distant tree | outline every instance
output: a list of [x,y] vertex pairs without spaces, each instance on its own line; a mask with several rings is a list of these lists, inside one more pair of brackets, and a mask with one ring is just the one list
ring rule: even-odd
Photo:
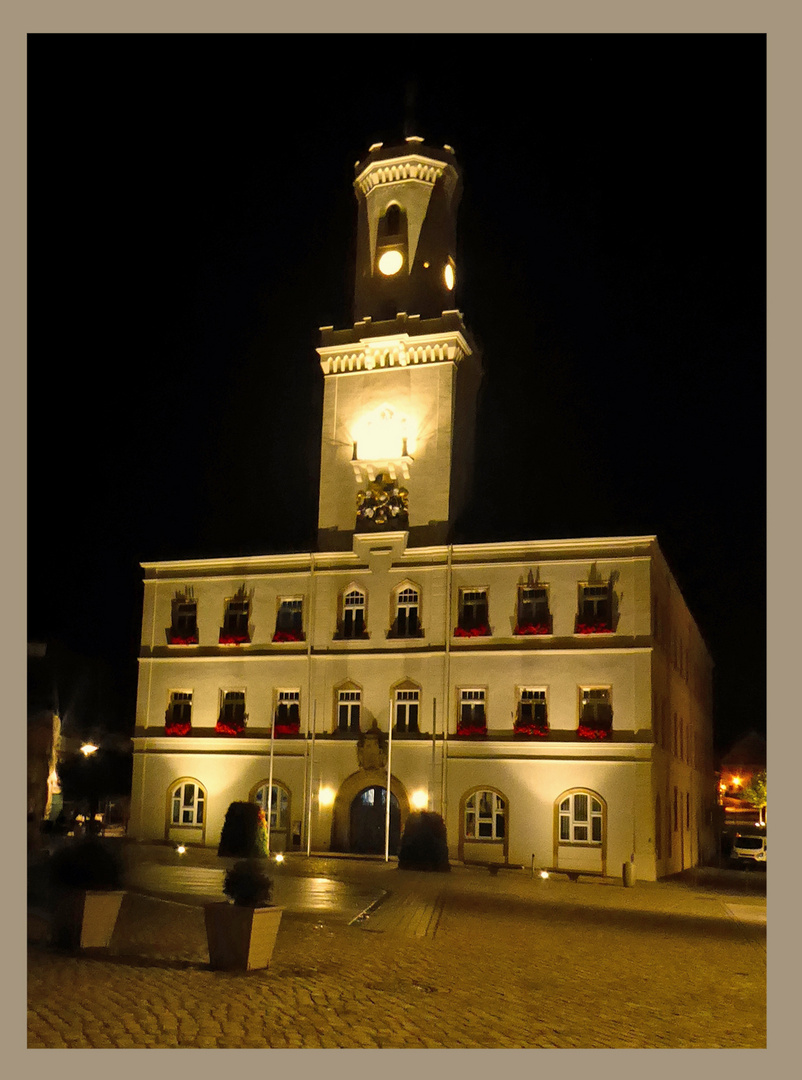
[[767,774],[765,770],[753,775],[747,784],[742,788],[741,797],[758,811],[760,825],[765,824],[765,816],[767,800]]

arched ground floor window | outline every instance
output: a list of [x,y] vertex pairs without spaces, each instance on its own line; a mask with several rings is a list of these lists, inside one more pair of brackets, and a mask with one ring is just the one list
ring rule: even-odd
[[460,826],[458,856],[461,861],[495,862],[503,863],[508,861],[508,804],[506,796],[498,790],[490,787],[471,789],[463,795],[460,805]]
[[588,789],[575,788],[564,792],[556,800],[554,806],[554,867],[565,870],[606,872],[607,822],[607,804],[598,793]]
[[207,809],[207,791],[197,779],[184,777],[173,783],[168,790],[165,838],[176,842],[205,843]]

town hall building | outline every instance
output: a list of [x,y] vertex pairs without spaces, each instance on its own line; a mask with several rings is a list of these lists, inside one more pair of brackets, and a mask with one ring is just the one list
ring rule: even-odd
[[217,846],[227,807],[235,800],[255,800],[266,810],[271,851],[394,854],[410,811],[430,808],[445,817],[451,859],[617,875],[633,859],[640,879],[651,880],[697,864],[713,852],[712,665],[706,646],[653,536],[453,544],[453,526],[469,497],[481,355],[453,300],[458,272],[455,237],[462,177],[453,152],[409,138],[397,146],[374,145],[355,169],[358,217],[353,326],[322,329],[318,353],[324,382],[317,551],[307,553],[144,563],[145,583],[129,835],[137,839]]

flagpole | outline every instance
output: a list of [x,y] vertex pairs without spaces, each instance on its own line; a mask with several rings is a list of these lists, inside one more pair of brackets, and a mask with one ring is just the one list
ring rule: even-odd
[[391,767],[392,745],[392,727],[393,723],[392,706],[392,695],[389,700],[388,727],[387,779],[386,800],[385,845],[385,862],[389,861],[390,808],[391,792]]
[[274,751],[275,719],[275,710],[271,722],[270,752],[269,767],[268,796],[267,801],[268,805],[267,820],[267,854],[270,855],[271,825],[273,797],[273,773]]
[[316,700],[313,707],[313,719],[311,744],[309,758],[309,788],[307,810],[307,856],[310,856],[311,850],[311,832],[313,791],[314,775],[314,755],[316,723]]

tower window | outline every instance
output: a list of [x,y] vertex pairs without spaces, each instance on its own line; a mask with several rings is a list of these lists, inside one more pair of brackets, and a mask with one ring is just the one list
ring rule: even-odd
[[381,239],[399,238],[402,234],[406,215],[402,211],[400,206],[396,203],[391,203],[387,208],[379,223],[379,235]]

